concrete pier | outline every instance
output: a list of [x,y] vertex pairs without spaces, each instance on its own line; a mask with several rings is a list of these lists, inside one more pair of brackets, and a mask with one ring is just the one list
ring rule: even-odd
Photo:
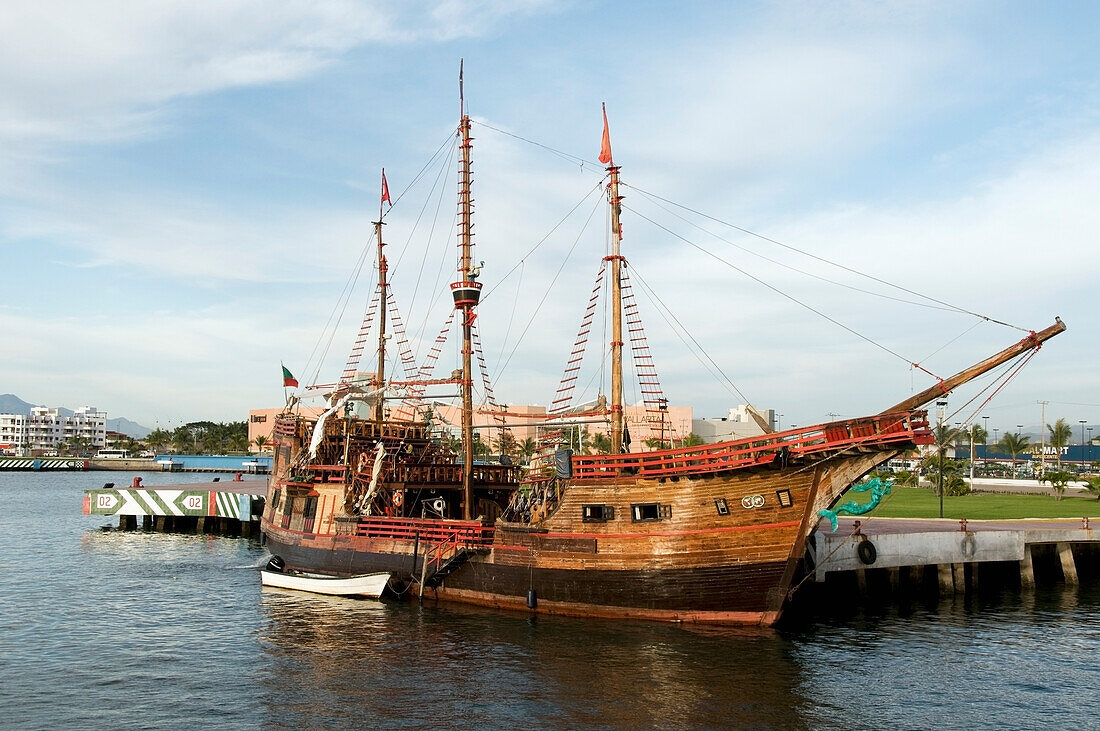
[[[1037,581],[1078,585],[1082,559],[1094,575],[1100,560],[1100,535],[1083,519],[988,521],[928,520],[879,518],[863,519],[842,518],[835,533],[826,520],[822,522],[810,545],[808,559],[813,567],[813,581],[821,583],[844,574],[852,574],[859,594],[865,594],[868,586],[889,586],[892,594],[913,586],[928,568],[929,588],[943,596],[976,594],[989,577],[995,586],[1009,574],[1022,590],[1034,589]],[[884,578],[872,581],[870,574],[880,572]],[[870,543],[872,550],[860,545]]]

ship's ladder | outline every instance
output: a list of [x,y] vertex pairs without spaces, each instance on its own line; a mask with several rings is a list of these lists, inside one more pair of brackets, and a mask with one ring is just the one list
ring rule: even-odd
[[594,319],[597,304],[600,294],[606,269],[606,262],[603,262],[598,272],[592,292],[572,351],[567,362],[563,376],[553,400],[548,411],[551,415],[566,411],[570,406]]
[[373,320],[380,301],[380,294],[377,287],[365,313],[356,339],[350,352],[345,368],[339,383],[348,383],[353,380],[358,370],[362,354],[366,346]]
[[625,318],[635,370],[643,402],[649,415],[661,415],[667,403],[662,390],[628,273],[625,266],[622,271],[622,295]]
[[[424,380],[430,377],[433,371],[444,346],[452,326],[456,310],[452,309],[445,323],[436,338],[424,362],[414,376],[414,380]],[[414,385],[409,388],[408,395],[401,403],[395,414],[397,419],[411,419],[421,404],[421,400],[426,389],[427,385]]]

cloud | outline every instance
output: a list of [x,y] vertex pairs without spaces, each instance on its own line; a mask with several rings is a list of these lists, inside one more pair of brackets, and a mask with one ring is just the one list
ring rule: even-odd
[[406,44],[427,38],[437,41],[490,33],[503,18],[538,11],[543,2],[440,2],[412,5],[401,2],[357,2],[353,0],[290,0],[273,4],[262,0],[224,0],[207,4],[181,0],[91,3],[78,0],[44,0],[0,5],[0,87],[0,140],[27,142],[101,142],[147,134],[163,121],[163,106],[167,101],[241,87],[299,79],[318,70],[355,46],[368,43],[384,45]]

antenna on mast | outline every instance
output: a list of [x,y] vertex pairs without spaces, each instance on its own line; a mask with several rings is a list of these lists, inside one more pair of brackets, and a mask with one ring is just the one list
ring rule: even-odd
[[465,116],[464,98],[463,81],[463,71],[464,59],[460,59],[459,85],[460,97],[460,117]]

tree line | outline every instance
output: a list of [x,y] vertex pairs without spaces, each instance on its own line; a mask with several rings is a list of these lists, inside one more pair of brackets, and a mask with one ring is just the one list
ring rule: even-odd
[[221,454],[234,452],[247,453],[251,445],[248,436],[248,425],[246,421],[223,422],[197,421],[182,425],[171,431],[157,428],[142,441],[148,449],[156,452]]

